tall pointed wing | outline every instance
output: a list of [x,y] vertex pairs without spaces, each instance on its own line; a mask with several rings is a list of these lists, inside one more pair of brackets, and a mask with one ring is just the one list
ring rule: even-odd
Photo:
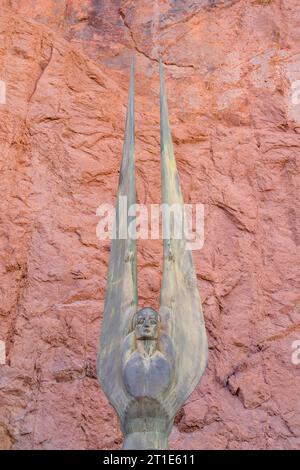
[[[135,219],[133,215],[129,216],[127,208],[136,203],[135,175],[134,106],[134,63],[132,63],[131,80],[125,130],[125,136],[116,207],[115,225],[114,229],[116,238],[112,240],[109,268],[100,345],[100,350],[97,361],[97,368],[99,380],[104,391],[120,417],[121,421],[130,399],[122,380],[122,371],[121,360],[122,354],[121,347],[126,334],[126,327],[137,307],[136,258],[135,224]],[[127,236],[129,225],[131,229],[131,237]]]
[[[186,240],[184,234],[181,239],[175,239],[173,227],[176,227],[172,222],[169,234],[164,240],[163,276],[160,303],[162,307],[170,310],[170,329],[169,333],[172,338],[176,355],[173,387],[166,398],[169,409],[178,410],[197,385],[205,369],[207,360],[207,340],[200,299],[191,251],[186,248]],[[163,209],[163,222],[164,238],[168,232],[168,208],[174,204],[183,209],[183,201],[173,148],[169,124],[167,104],[164,85],[163,68],[160,63],[160,86],[161,154],[162,187]]]

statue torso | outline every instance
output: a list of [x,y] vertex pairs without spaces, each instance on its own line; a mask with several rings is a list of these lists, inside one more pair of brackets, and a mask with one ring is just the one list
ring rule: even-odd
[[145,356],[136,350],[129,357],[125,363],[123,370],[125,385],[129,393],[135,398],[142,397],[148,397],[155,398],[167,388],[170,382],[171,376],[171,365],[167,358],[159,351],[156,350],[151,356]]

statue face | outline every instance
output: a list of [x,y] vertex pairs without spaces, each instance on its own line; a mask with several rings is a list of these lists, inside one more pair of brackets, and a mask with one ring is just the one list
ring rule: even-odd
[[158,314],[154,309],[147,307],[142,309],[137,313],[136,324],[135,328],[136,338],[142,340],[152,340],[157,339],[158,335],[158,323],[159,319]]

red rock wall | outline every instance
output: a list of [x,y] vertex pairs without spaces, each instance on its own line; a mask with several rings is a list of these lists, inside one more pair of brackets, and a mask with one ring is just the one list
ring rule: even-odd
[[[177,160],[186,202],[205,204],[205,241],[203,249],[193,252],[209,338],[209,364],[201,383],[178,415],[170,438],[171,449],[294,449],[300,447],[299,365],[292,364],[292,342],[300,338],[300,296],[297,281],[297,248],[299,244],[299,197],[300,101],[298,94],[300,75],[300,3],[296,0],[214,0],[104,1],[2,0],[0,14],[0,79],[6,83],[6,103],[0,104],[1,179],[0,216],[1,269],[0,338],[7,345],[6,365],[0,365],[0,447],[7,449],[109,449],[121,447],[122,438],[117,419],[99,386],[94,371],[107,271],[110,242],[100,242],[96,236],[96,209],[102,202],[114,202],[120,161],[131,56],[137,57],[136,138],[138,200],[147,204],[160,202],[158,60],[160,54],[164,61],[171,123]],[[139,242],[139,294],[141,305],[158,306],[162,250],[160,241]]]

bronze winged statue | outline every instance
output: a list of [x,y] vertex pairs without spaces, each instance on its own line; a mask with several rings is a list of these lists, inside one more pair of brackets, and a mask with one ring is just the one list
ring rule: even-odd
[[134,64],[133,62],[125,130],[125,136],[119,182],[114,232],[116,235],[112,242],[99,353],[97,360],[97,370],[100,383],[106,395],[118,414],[124,436],[124,449],[168,449],[168,437],[172,429],[174,417],[199,382],[207,364],[207,340],[201,305],[191,251],[187,249],[185,237],[175,237],[173,228],[167,227],[169,220],[167,216],[168,207],[174,204],[184,206],[170,132],[162,64],[160,62],[160,112],[163,219],[164,240],[163,257],[163,272],[159,313],[150,307],[138,308],[136,253],[135,216],[120,203],[121,197],[127,197],[128,208],[136,203],[135,173],[134,79]]

